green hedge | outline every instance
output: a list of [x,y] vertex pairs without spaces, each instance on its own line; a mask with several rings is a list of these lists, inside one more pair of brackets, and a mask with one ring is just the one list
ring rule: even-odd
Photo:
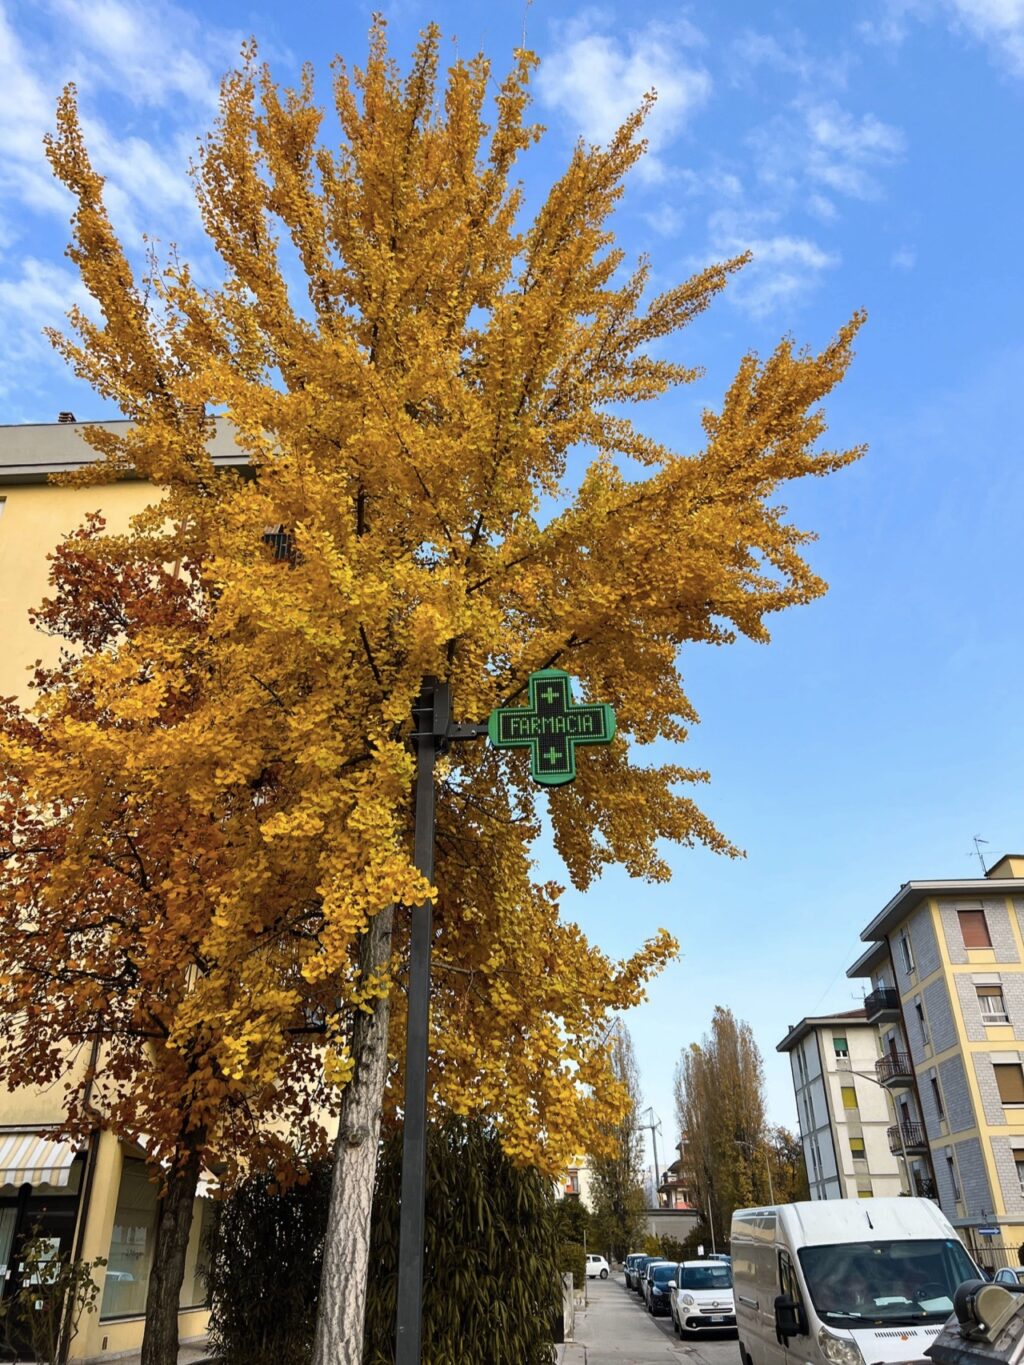
[[558,1264],[560,1272],[571,1272],[573,1276],[574,1287],[579,1288],[583,1286],[586,1276],[586,1250],[580,1243],[564,1242],[559,1245],[558,1252]]

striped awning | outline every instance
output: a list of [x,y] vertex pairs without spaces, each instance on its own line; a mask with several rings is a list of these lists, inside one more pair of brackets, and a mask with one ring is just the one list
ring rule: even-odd
[[77,1150],[73,1144],[44,1137],[32,1132],[20,1131],[0,1134],[0,1188],[19,1188],[25,1184],[63,1187],[69,1183],[71,1166]]

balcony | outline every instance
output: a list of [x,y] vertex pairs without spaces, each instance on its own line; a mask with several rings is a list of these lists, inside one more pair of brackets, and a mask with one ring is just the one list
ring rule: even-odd
[[898,991],[892,988],[878,988],[867,995],[864,1000],[867,1022],[872,1023],[891,1021],[900,1018],[900,1001]]
[[896,1155],[901,1154],[904,1150],[909,1154],[918,1154],[927,1152],[929,1148],[924,1128],[921,1124],[911,1121],[906,1121],[890,1126],[887,1130],[888,1144],[891,1152]]
[[939,1198],[937,1188],[935,1183],[931,1178],[918,1176],[915,1172],[914,1181],[914,1192],[918,1197],[927,1198],[937,1202]]
[[880,1084],[886,1087],[906,1087],[913,1083],[914,1075],[913,1067],[910,1057],[904,1053],[889,1053],[878,1059],[875,1066],[876,1076]]

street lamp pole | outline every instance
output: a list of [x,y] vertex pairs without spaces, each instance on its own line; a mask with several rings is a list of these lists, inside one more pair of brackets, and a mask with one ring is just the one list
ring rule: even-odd
[[[897,1111],[896,1120],[896,1125],[899,1138],[901,1154],[903,1159],[908,1196],[913,1193],[913,1185],[908,1156],[905,1145],[902,1120]],[[886,1087],[872,1074],[850,1070],[849,1074],[867,1079],[885,1091]]]

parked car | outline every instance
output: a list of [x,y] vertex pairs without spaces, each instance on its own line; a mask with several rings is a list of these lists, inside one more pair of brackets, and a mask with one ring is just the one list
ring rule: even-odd
[[671,1282],[669,1309],[676,1334],[682,1337],[694,1332],[717,1331],[736,1328],[736,1312],[733,1291],[732,1267],[719,1258],[681,1262]]
[[645,1254],[640,1254],[635,1257],[631,1273],[631,1288],[642,1297],[644,1293],[644,1279],[647,1265],[660,1258],[653,1257]]
[[1024,1287],[1024,1267],[1018,1266],[1016,1267],[1005,1267],[995,1272],[994,1282],[1018,1289]]
[[626,1286],[629,1290],[634,1288],[634,1273],[636,1264],[642,1257],[642,1253],[631,1253],[626,1256],[623,1266],[624,1276]]
[[669,1292],[668,1286],[676,1270],[675,1262],[653,1259],[645,1269],[644,1298],[647,1311],[653,1315],[657,1315],[668,1312]]
[[954,1295],[963,1282],[981,1275],[947,1218],[930,1199],[919,1197],[872,1197],[801,1202],[735,1211],[732,1222],[731,1247],[740,1352],[743,1365],[782,1365],[789,1360],[811,1365],[832,1365],[863,1360],[876,1365],[907,1365],[920,1359],[952,1312]]
[[609,1275],[609,1265],[606,1259],[602,1256],[594,1254],[587,1254],[586,1274],[588,1278],[600,1277],[602,1279],[607,1279]]

